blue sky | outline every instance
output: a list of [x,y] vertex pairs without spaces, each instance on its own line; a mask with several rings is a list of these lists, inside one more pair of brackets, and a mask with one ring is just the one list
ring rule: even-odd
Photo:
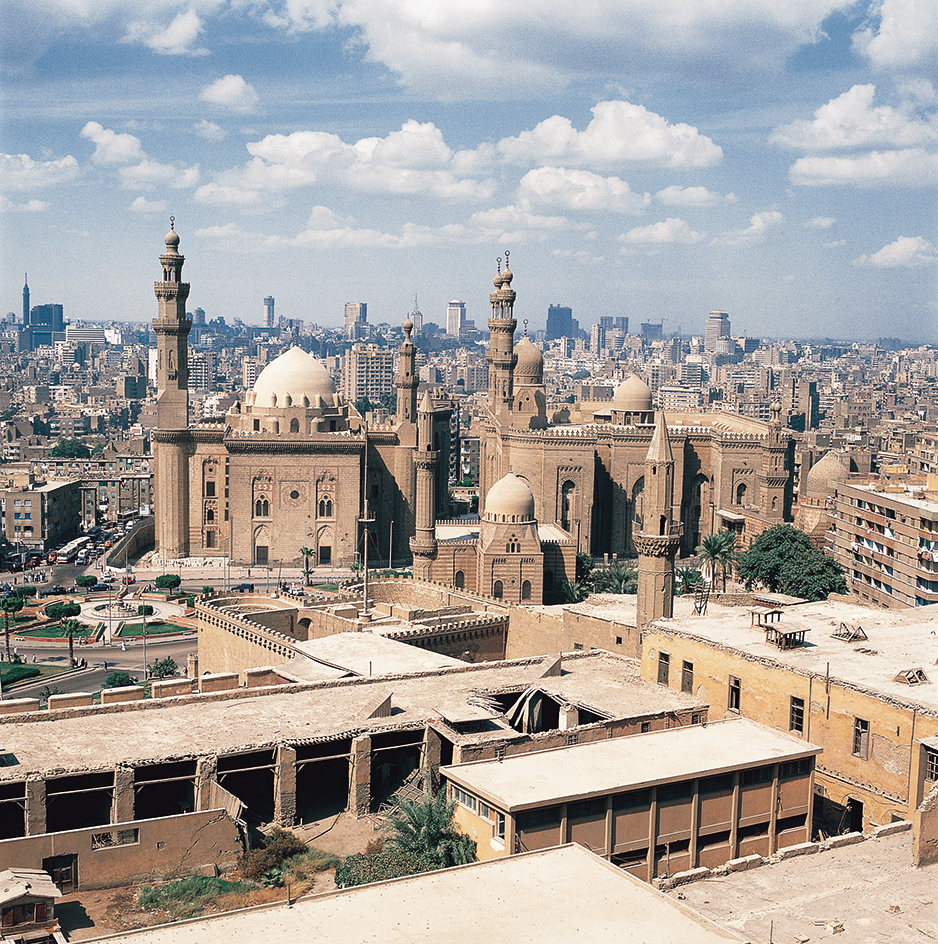
[[932,0],[788,0],[657,0],[527,0],[526,4],[466,0],[0,0],[3,65],[0,138],[0,306],[19,313],[24,272],[28,272],[33,304],[61,301],[69,318],[143,320],[156,314],[152,286],[170,213],[175,215],[194,308],[259,324],[264,296],[275,295],[278,314],[326,325],[340,324],[344,301],[368,301],[370,321],[401,322],[417,297],[424,318],[444,324],[447,300],[461,297],[483,329],[497,257],[511,250],[517,317],[542,328],[549,304],[570,305],[584,327],[609,314],[699,333],[710,309],[730,311],[734,333],[767,336],[938,339],[938,5]]

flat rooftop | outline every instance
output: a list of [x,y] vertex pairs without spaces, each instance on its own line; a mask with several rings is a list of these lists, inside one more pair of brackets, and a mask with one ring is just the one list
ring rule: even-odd
[[[839,944],[905,944],[938,940],[938,902],[935,867],[917,869],[912,866],[912,834],[905,832],[817,854],[797,857],[761,868],[714,877],[669,891],[669,897],[686,896],[686,903],[723,926],[735,930],[751,941],[769,941],[771,927],[774,942],[835,941]],[[828,923],[843,925],[843,931],[834,935],[824,927]]]
[[[522,690],[534,686],[614,719],[687,709],[704,704],[701,699],[643,681],[638,662],[599,650],[563,656],[561,676],[541,678],[555,657],[469,665],[406,676],[328,681],[274,690],[242,690],[240,697],[209,696],[139,702],[116,712],[103,710],[4,716],[0,721],[0,753],[15,755],[17,765],[0,767],[0,781],[21,780],[28,776],[96,770],[203,755],[233,753],[272,747],[284,741],[307,742],[348,737],[360,731],[378,731],[410,726],[415,728],[440,717],[439,706],[473,702],[479,695]],[[391,695],[396,714],[385,720],[368,720],[378,701]],[[485,736],[450,734],[457,741],[476,742]],[[516,732],[496,728],[491,737],[499,738]]]
[[[824,676],[829,665],[831,677],[928,709],[938,710],[938,604],[907,609],[881,610],[843,602],[824,601],[785,607],[779,621],[771,624],[771,628],[786,633],[807,630],[805,645],[783,651],[765,640],[765,628],[752,626],[749,608],[709,608],[706,617],[690,615],[655,621],[661,628],[700,637],[720,645],[785,664],[798,671]],[[868,639],[849,642],[830,637],[843,623],[862,628]],[[895,680],[896,675],[914,668],[922,668],[930,681],[915,685]]]
[[345,632],[310,641],[295,643],[294,648],[315,660],[321,660],[333,666],[344,668],[361,676],[372,676],[430,671],[446,668],[464,667],[466,663],[454,658],[410,645],[375,633],[365,632]]
[[416,944],[570,944],[574,942],[598,944],[738,944],[744,940],[581,847],[570,845],[355,888],[300,900],[291,907],[275,905],[109,936],[107,941],[140,944],[233,944],[258,940],[323,942],[329,944],[412,942]]
[[440,768],[446,777],[482,798],[510,812],[675,781],[821,754],[821,749],[804,741],[741,718],[641,734],[513,756],[500,760],[484,760]]

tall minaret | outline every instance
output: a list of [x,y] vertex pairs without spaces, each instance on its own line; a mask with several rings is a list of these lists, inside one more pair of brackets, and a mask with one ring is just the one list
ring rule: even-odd
[[191,325],[186,315],[185,306],[190,286],[180,280],[185,257],[178,253],[179,237],[174,230],[174,218],[171,218],[171,230],[165,237],[166,252],[160,256],[163,279],[153,284],[158,302],[158,317],[152,322],[157,338],[157,427],[153,434],[155,466],[154,478],[156,538],[161,559],[167,560],[188,556],[189,537],[188,533],[189,511],[188,464],[190,440],[188,429],[188,371],[187,340]]
[[645,462],[644,487],[644,519],[641,533],[634,538],[639,555],[639,571],[637,593],[637,625],[639,630],[653,620],[673,616],[674,574],[674,560],[680,541],[681,524],[673,521],[672,509],[674,482],[674,463],[663,411],[659,410],[656,425]]
[[28,284],[28,276],[24,275],[23,300],[23,325],[29,325],[30,305],[30,294]]
[[432,561],[436,558],[437,546],[435,531],[435,472],[439,453],[433,449],[433,406],[430,400],[429,391],[425,391],[417,416],[418,426],[418,443],[414,453],[414,461],[416,468],[416,500],[415,535],[409,542],[413,556],[413,571],[415,579],[429,580]]
[[406,423],[413,424],[417,417],[417,391],[419,379],[415,370],[415,359],[416,349],[411,337],[414,326],[412,320],[408,319],[403,322],[404,340],[399,350],[399,369],[395,384],[397,388],[397,421],[398,425]]
[[787,460],[790,438],[781,426],[781,404],[776,402],[771,405],[771,422],[766,435],[762,441],[762,466],[758,476],[760,496],[760,513],[769,518],[775,518],[779,522],[784,521],[790,505],[789,493],[790,479]]
[[507,424],[513,397],[513,374],[516,358],[513,348],[513,339],[517,324],[512,311],[516,294],[510,287],[513,275],[508,266],[509,252],[506,251],[506,266],[501,270],[501,259],[498,260],[499,271],[494,279],[495,291],[489,295],[493,313],[488,323],[490,331],[490,344],[486,356],[489,367],[488,407],[491,413]]

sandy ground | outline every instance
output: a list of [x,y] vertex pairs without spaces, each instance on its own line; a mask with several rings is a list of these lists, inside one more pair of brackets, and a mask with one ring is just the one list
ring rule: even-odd
[[[56,904],[56,914],[69,942],[87,940],[129,929],[165,921],[165,916],[135,910],[135,897],[141,885],[127,887],[79,892],[64,896]],[[358,819],[348,814],[341,815],[295,827],[292,831],[309,845],[342,856],[364,851],[368,843],[382,836],[373,819]],[[246,907],[285,899],[286,889],[259,889],[233,900],[233,907]],[[314,888],[305,894],[320,894],[335,890],[334,871],[328,871],[317,876]]]

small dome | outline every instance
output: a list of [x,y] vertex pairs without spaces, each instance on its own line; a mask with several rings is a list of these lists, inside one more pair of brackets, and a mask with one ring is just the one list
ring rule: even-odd
[[165,235],[165,244],[168,249],[176,249],[180,242],[179,235],[172,229]]
[[490,489],[486,497],[484,509],[484,516],[489,519],[506,518],[513,521],[532,521],[535,517],[535,503],[533,494],[527,484],[513,473],[509,472]]
[[614,405],[616,409],[629,412],[646,412],[652,410],[652,393],[647,384],[636,375],[632,375],[616,388],[614,396]]
[[844,482],[848,479],[850,459],[831,450],[826,453],[824,457],[812,466],[807,475],[805,487],[805,497],[809,498],[824,499],[832,495],[836,485]]
[[327,403],[332,403],[336,389],[331,377],[322,363],[295,345],[266,366],[258,377],[253,387],[256,407],[286,406],[288,396],[294,405],[302,404],[305,396],[310,404],[315,404],[317,396]]
[[517,359],[515,370],[515,377],[534,378],[536,383],[542,383],[544,363],[542,353],[526,335],[514,348]]

